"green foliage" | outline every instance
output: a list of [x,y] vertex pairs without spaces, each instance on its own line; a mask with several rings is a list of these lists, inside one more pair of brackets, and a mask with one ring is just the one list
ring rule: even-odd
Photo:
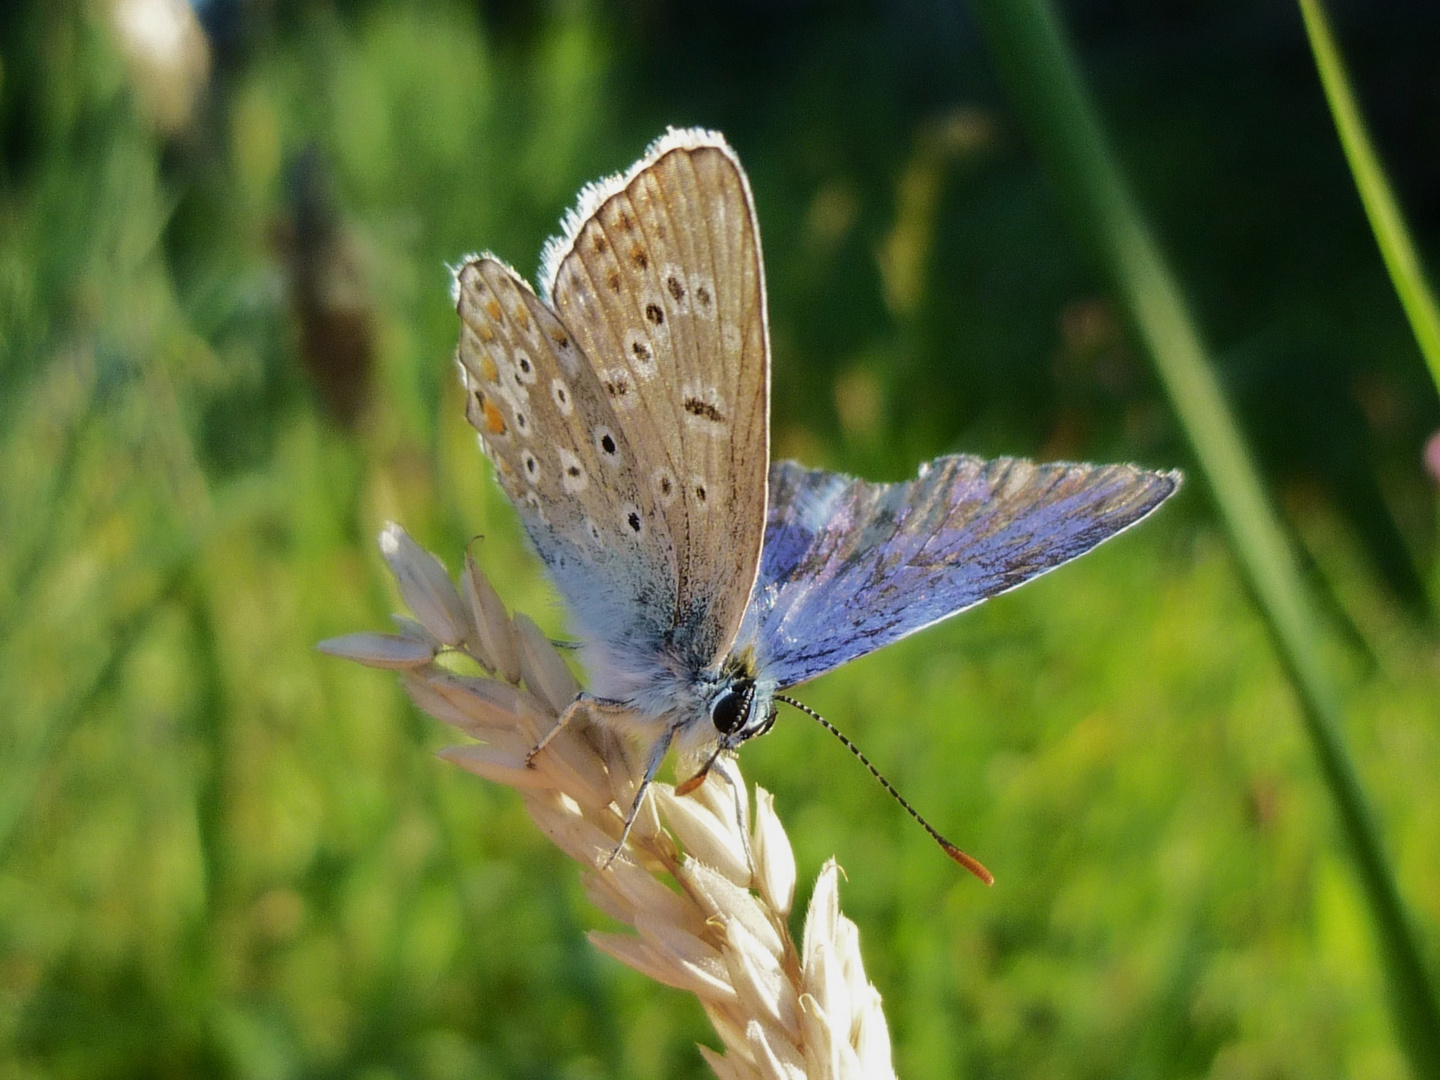
[[[431,757],[448,736],[406,702],[394,679],[314,654],[316,639],[383,624],[397,606],[373,540],[383,520],[397,519],[456,567],[470,538],[505,600],[559,633],[564,623],[466,429],[448,360],[456,333],[444,264],[486,246],[533,273],[540,242],[582,181],[630,162],[665,121],[714,123],[730,130],[754,176],[765,233],[776,344],[776,439],[782,452],[890,478],[953,448],[1186,464],[1157,395],[1054,222],[1054,210],[975,83],[923,96],[886,66],[847,66],[847,40],[880,41],[854,19],[787,49],[785,78],[743,69],[729,104],[697,77],[676,95],[646,83],[676,73],[670,49],[615,10],[567,4],[482,18],[464,3],[304,5],[248,32],[212,38],[210,90],[183,129],[162,129],[102,5],[31,4],[5,15],[0,41],[0,1076],[701,1077],[706,1021],[691,1004],[595,955],[581,935],[600,918],[511,798]],[[805,699],[853,735],[928,817],[998,873],[993,891],[960,874],[836,745],[798,715],[746,750],[747,774],[776,793],[806,880],[834,853],[850,874],[844,897],[889,1012],[901,1076],[1403,1077],[1362,902],[1340,854],[1291,691],[1196,485],[1158,519],[1079,564],[805,688]],[[1440,766],[1434,640],[1392,586],[1349,505],[1302,471],[1291,524],[1357,644],[1322,646],[1348,706],[1349,739],[1434,965],[1440,918],[1440,812],[1429,795]],[[1375,401],[1404,401],[1411,344],[1384,291],[1335,271],[1352,313],[1334,340],[1381,343],[1355,357]],[[1433,501],[1406,446],[1433,416],[1391,405],[1367,481],[1391,494],[1401,552],[1428,544]],[[1324,298],[1284,281],[1283,335]],[[362,388],[362,408],[347,421],[326,371]]]
[[1377,158],[1345,71],[1344,63],[1332,35],[1323,5],[1317,0],[1300,0],[1300,6],[1318,71],[1346,157],[1386,266],[1431,374],[1440,390],[1440,313],[1426,280],[1410,234],[1383,168]]
[[1376,933],[1397,1033],[1416,1075],[1440,1078],[1440,1002],[1344,737],[1345,713],[1322,653],[1324,632],[1295,556],[1215,375],[1215,368],[1176,282],[1131,194],[1083,86],[1054,8],[1045,0],[1016,3],[976,0],[989,35],[1052,169],[1066,186],[1082,229],[1088,232],[1152,358],[1215,499],[1245,577],[1272,634],[1276,650],[1293,683],[1320,776],[1328,789]]

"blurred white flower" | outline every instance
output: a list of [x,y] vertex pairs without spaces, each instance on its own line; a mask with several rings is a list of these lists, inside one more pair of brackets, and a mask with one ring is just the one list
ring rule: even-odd
[[210,70],[209,44],[192,7],[184,0],[110,0],[110,20],[128,68],[131,82],[140,109],[162,134],[173,135],[184,130],[193,118],[198,100],[207,83]]

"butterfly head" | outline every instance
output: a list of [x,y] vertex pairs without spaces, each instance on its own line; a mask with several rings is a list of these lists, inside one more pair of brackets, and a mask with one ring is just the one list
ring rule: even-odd
[[708,699],[707,712],[721,746],[730,749],[769,730],[775,721],[776,709],[774,698],[775,686],[769,681],[758,678],[751,657],[743,656],[728,665]]

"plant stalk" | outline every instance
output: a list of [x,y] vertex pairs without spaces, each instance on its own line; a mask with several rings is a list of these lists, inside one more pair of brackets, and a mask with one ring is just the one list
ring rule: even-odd
[[1384,263],[1438,391],[1440,387],[1440,311],[1427,284],[1419,258],[1385,172],[1372,145],[1321,0],[1298,0],[1316,66],[1339,138]]
[[1217,379],[1215,371],[1179,287],[1131,193],[1081,79],[1077,65],[1052,5],[1045,0],[975,0],[975,8],[1005,84],[1051,177],[1059,186],[1074,224],[1099,257],[1148,352],[1211,489],[1234,548],[1297,695],[1306,732],[1340,822],[1375,930],[1398,1038],[1416,1076],[1440,1080],[1440,1008],[1417,933],[1406,910],[1359,777],[1343,742],[1344,717],[1339,693],[1321,657],[1322,630],[1293,552]]

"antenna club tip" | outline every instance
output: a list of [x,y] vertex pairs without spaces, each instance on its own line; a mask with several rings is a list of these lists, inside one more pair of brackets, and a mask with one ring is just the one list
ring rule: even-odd
[[941,846],[949,857],[980,880],[986,886],[993,886],[995,880],[993,875],[984,865],[974,858],[947,841],[943,841]]
[[[958,848],[934,829],[894,787],[856,746],[838,729],[817,712],[786,694],[776,694],[775,698],[810,716],[835,737],[860,761],[880,784],[938,844],[950,858],[975,876],[987,886],[993,886],[994,877],[984,865]],[[693,778],[677,788],[677,794],[682,794],[691,789],[695,782]]]

